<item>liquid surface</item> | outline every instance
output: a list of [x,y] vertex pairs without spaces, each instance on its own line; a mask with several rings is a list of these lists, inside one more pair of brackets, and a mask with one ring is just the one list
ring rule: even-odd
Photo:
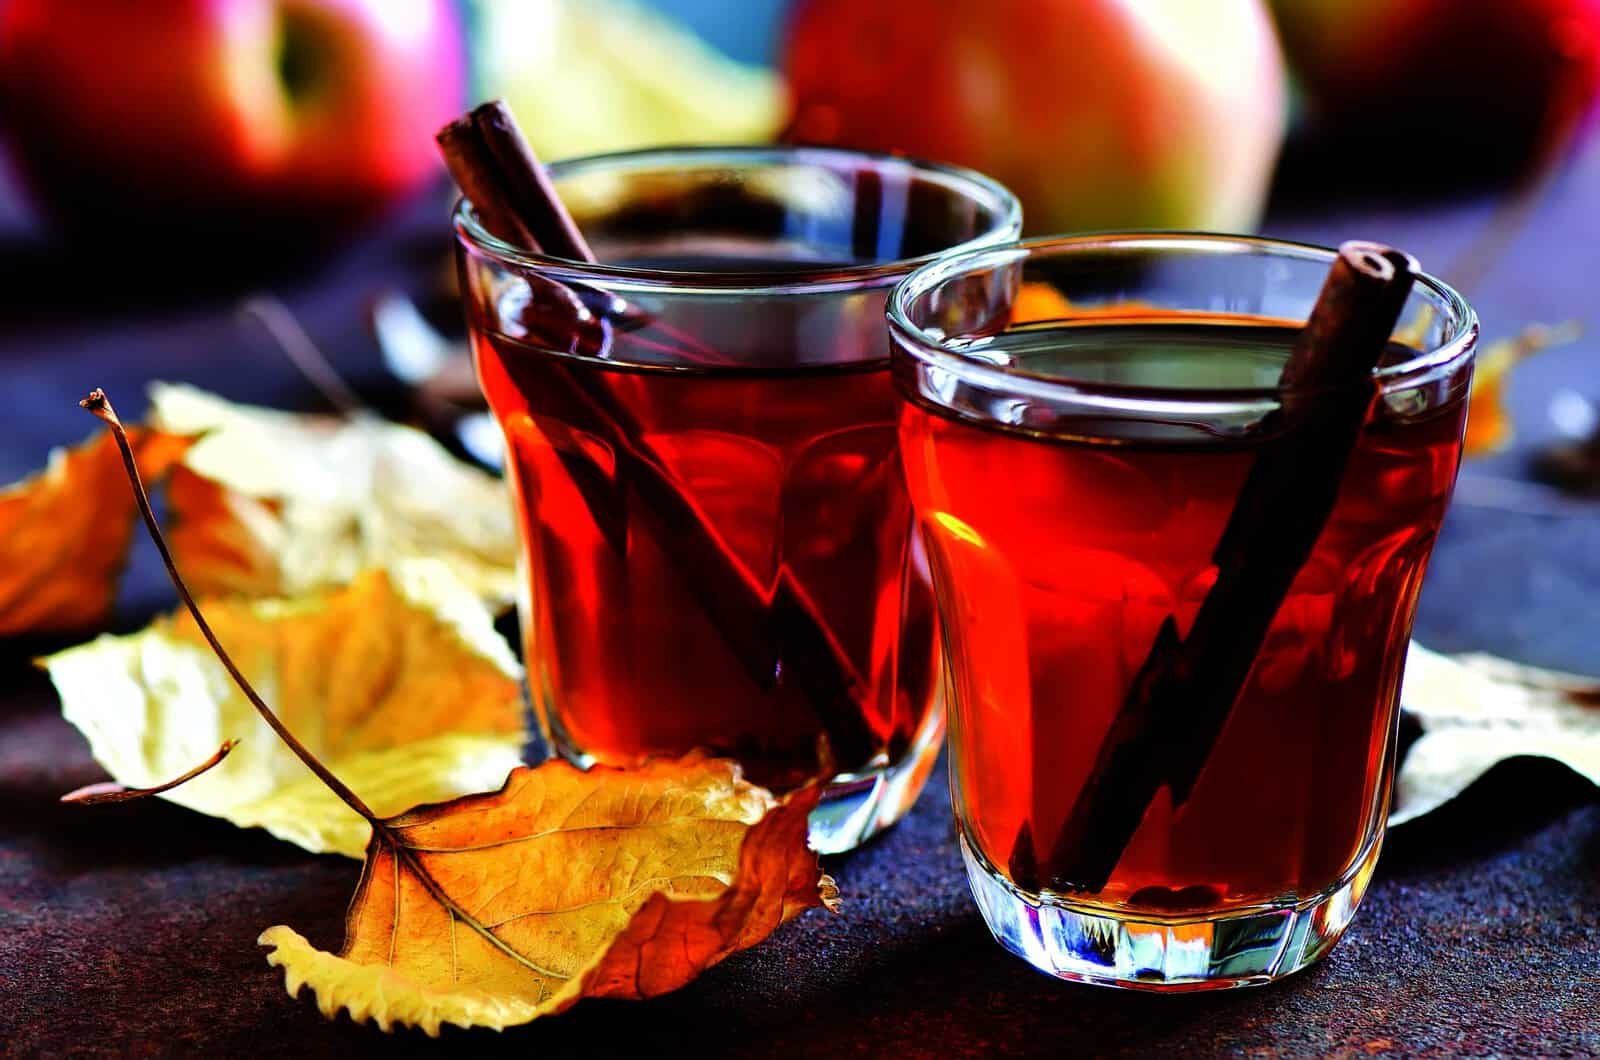
[[959,345],[962,352],[1023,373],[1070,382],[1168,388],[1267,389],[1274,387],[1298,333],[1298,328],[1215,325],[1191,326],[1173,323],[1080,325],[1063,327],[1041,322]]
[[[929,549],[950,661],[953,790],[960,823],[978,853],[1024,892],[1071,891],[1075,852],[1060,847],[1062,831],[1162,623],[1171,616],[1185,634],[1218,575],[1211,556],[1265,439],[1225,446],[1099,445],[1091,439],[1041,438],[954,420],[936,409],[907,404],[899,419],[903,461]],[[1158,791],[1103,891],[1073,898],[1169,916],[1223,910],[1314,896],[1346,878],[1374,838],[1387,801],[1400,675],[1420,582],[1457,471],[1464,409],[1459,402],[1412,423],[1377,414],[1367,425],[1343,478],[1336,509],[1275,618],[1242,691],[1188,798],[1178,804],[1167,786]],[[1282,329],[1206,329],[1192,340],[1166,324],[1147,329],[1099,327],[1024,332],[992,345],[1026,368],[1137,385],[1271,386],[1293,341]]]

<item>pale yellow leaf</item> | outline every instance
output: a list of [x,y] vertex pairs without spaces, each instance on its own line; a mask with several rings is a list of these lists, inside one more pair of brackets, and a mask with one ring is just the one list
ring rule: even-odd
[[564,1010],[584,997],[645,998],[677,989],[729,953],[755,944],[804,909],[836,903],[837,892],[807,847],[808,816],[821,789],[813,783],[780,801],[741,779],[736,763],[695,754],[626,770],[598,767],[584,773],[559,760],[513,773],[500,790],[393,817],[374,835],[339,955],[322,952],[289,927],[271,927],[260,937],[272,964],[284,967],[289,994],[311,985],[324,1015],[346,1011],[359,1022],[419,1027],[435,1036],[443,1023],[499,1029]]
[[[212,627],[253,685],[304,743],[381,814],[498,786],[517,763],[525,737],[519,668],[480,601],[443,564],[416,559],[363,574],[345,588],[293,600],[211,601],[203,605]],[[64,716],[85,734],[96,759],[124,786],[147,787],[188,769],[228,737],[242,741],[217,768],[159,797],[246,827],[258,826],[309,850],[361,857],[369,835],[368,825],[330,794],[282,744],[237,690],[186,613],[130,636],[106,636],[44,660],[62,701]]]
[[1401,702],[1423,725],[1423,735],[1410,747],[1398,776],[1389,824],[1398,824],[1425,814],[1456,796],[1497,762],[1517,756],[1547,757],[1561,762],[1591,781],[1600,785],[1600,680],[1535,669],[1483,654],[1445,656],[1412,643],[1407,661]]
[[509,606],[516,592],[516,532],[508,495],[499,479],[456,459],[425,433],[372,416],[338,417],[298,414],[235,404],[192,387],[159,383],[151,387],[150,422],[172,432],[201,436],[173,474],[168,490],[173,526],[169,536],[181,570],[199,595],[295,596],[349,582],[360,571],[420,556],[444,562],[491,607]]

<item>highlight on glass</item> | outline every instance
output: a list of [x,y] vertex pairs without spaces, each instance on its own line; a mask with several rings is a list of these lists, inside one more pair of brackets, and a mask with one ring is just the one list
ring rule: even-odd
[[1415,263],[1360,248],[1335,252],[1254,238],[1176,234],[1059,238],[955,255],[917,271],[896,292],[890,304],[902,458],[929,555],[948,663],[952,795],[971,887],[996,939],[1036,967],[1065,979],[1179,991],[1269,982],[1325,955],[1349,923],[1379,855],[1395,760],[1398,692],[1419,586],[1456,478],[1477,327],[1472,309],[1454,292],[1426,274],[1387,286],[1387,322],[1365,321],[1371,358],[1342,382],[1304,374],[1302,354],[1324,338],[1331,300],[1316,297],[1343,277],[1376,284]]

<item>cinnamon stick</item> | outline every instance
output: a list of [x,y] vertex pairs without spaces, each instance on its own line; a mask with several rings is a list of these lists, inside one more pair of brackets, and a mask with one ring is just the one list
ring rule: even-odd
[[[500,99],[484,103],[444,127],[436,137],[451,172],[489,230],[517,246],[575,261],[595,263],[598,259],[556,191],[548,173],[533,152],[509,108]],[[652,328],[668,341],[661,346],[699,364],[727,364],[727,358],[695,337],[652,318],[632,304],[598,288],[568,281],[566,285],[595,315],[627,329]],[[491,197],[486,209],[478,195]]]
[[534,155],[509,108],[500,99],[479,105],[464,119],[472,123],[478,139],[494,162],[511,208],[533,239],[526,246],[538,246],[545,254],[593,263],[597,260],[577,224],[557,194],[545,168]]
[[462,192],[473,205],[480,219],[488,230],[515,246],[538,250],[541,246],[524,223],[520,212],[511,205],[516,201],[501,174],[498,162],[490,152],[471,114],[446,124],[436,135],[436,140],[452,177]]
[[1371,242],[1343,244],[1279,379],[1280,408],[1264,428],[1282,432],[1259,453],[1212,557],[1219,574],[1186,635],[1181,635],[1175,616],[1167,616],[1101,746],[1089,778],[1050,851],[1048,886],[1059,891],[1101,892],[1163,783],[1177,806],[1186,801],[1225,724],[1277,612],[1334,509],[1343,475],[1378,390],[1371,379],[1420,269],[1411,256]]
[[[595,375],[553,358],[539,379],[547,396],[560,400],[573,426],[607,441],[640,501],[644,524],[678,561],[687,587],[759,688],[791,681],[802,689],[825,731],[831,752],[849,769],[865,765],[882,747],[882,740],[870,725],[860,704],[870,688],[829,631],[814,604],[785,571],[770,593],[754,579],[692,498],[683,492],[648,443],[636,418]],[[445,127],[436,138],[451,172],[487,227],[503,239],[534,251],[591,263],[596,258],[502,102],[486,103]],[[594,312],[630,329],[650,323],[639,311],[602,291],[578,292]]]

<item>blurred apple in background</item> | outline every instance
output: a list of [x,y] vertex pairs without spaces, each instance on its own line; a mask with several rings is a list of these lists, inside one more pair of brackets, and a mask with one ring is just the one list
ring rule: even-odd
[[1269,15],[1260,0],[961,0],[874,2],[863,0],[799,0],[790,23],[782,64],[794,100],[789,139],[888,150],[970,166],[998,178],[1020,195],[1029,232],[1151,227],[1244,230],[1256,225],[1284,132],[1286,104],[1285,74]]
[[1348,140],[1389,145],[1383,164],[1402,173],[1431,170],[1443,175],[1499,176],[1519,169],[1538,149],[1542,138],[1565,131],[1591,114],[1600,84],[1600,0],[1272,0],[1285,49],[1301,84],[1309,119],[1318,129]]
[[19,170],[46,213],[67,230],[103,235],[135,229],[285,236],[283,225],[344,227],[390,205],[438,173],[432,134],[465,105],[466,65],[457,11],[448,0],[12,0],[0,4],[0,119]]

